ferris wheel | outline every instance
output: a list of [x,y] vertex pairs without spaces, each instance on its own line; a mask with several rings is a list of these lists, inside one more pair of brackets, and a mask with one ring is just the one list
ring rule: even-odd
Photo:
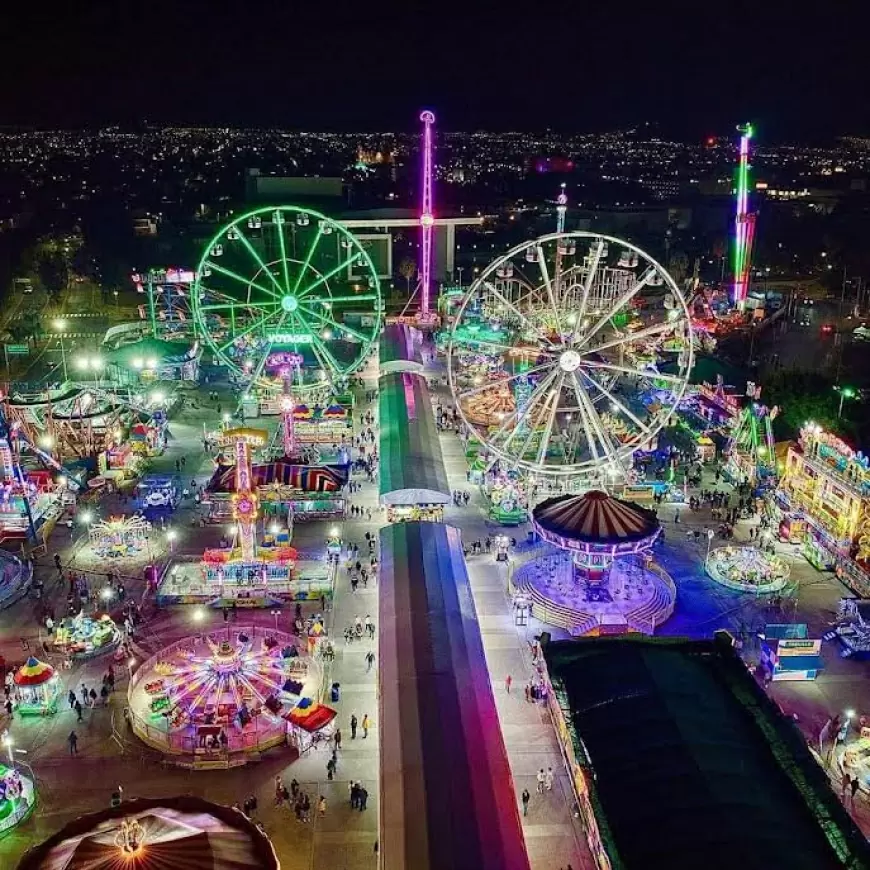
[[624,474],[635,451],[654,447],[657,433],[667,424],[685,393],[693,363],[690,313],[682,292],[665,269],[648,254],[628,241],[589,232],[556,232],[522,243],[488,265],[462,298],[446,349],[449,379],[457,409],[491,470],[497,463],[502,471],[603,479]]
[[293,393],[342,388],[348,377],[362,365],[380,332],[383,306],[377,272],[366,249],[356,237],[339,224],[314,211],[291,206],[261,208],[241,215],[222,227],[204,249],[191,293],[194,320],[198,333],[220,363],[227,366],[236,380],[249,388],[283,390],[290,371]]

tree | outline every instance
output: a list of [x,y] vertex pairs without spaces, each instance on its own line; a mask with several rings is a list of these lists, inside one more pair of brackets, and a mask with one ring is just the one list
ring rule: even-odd
[[401,263],[399,267],[399,271],[406,281],[407,293],[409,297],[411,293],[410,288],[410,283],[416,274],[417,268],[416,264],[411,258],[406,258]]
[[69,275],[68,267],[64,256],[58,252],[48,252],[41,257],[38,263],[38,272],[41,283],[51,299],[55,302],[68,285]]
[[[839,395],[834,389],[835,384],[828,376],[816,371],[780,371],[767,378],[763,387],[762,399],[768,407],[779,407],[779,413],[773,422],[774,433],[777,438],[795,438],[803,426],[810,421],[819,424],[826,430],[844,434],[851,428],[846,420],[838,416]],[[844,409],[844,415],[850,410],[848,404]]]

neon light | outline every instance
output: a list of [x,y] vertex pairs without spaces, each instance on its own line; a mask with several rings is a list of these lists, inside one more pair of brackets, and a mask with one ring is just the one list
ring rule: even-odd
[[432,253],[432,235],[434,222],[433,207],[432,127],[435,120],[434,112],[428,110],[421,112],[420,119],[424,123],[423,139],[423,191],[422,212],[420,219],[422,234],[422,256],[420,269],[421,281],[421,302],[420,309],[421,319],[428,319],[430,314],[431,267]]
[[312,342],[312,335],[308,333],[273,333],[265,337],[267,341],[278,345],[285,344],[303,344]]
[[737,172],[733,286],[732,296],[735,306],[742,309],[749,289],[751,256],[755,227],[755,213],[749,213],[748,193],[749,189],[749,144],[754,132],[750,123],[737,128],[741,133],[738,168]]

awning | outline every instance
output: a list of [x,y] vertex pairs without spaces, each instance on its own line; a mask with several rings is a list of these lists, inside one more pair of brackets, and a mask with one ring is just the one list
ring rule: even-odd
[[387,526],[380,530],[381,558],[379,620],[380,751],[381,755],[380,848],[382,870],[461,870],[525,870],[529,868],[514,787],[493,696],[476,613],[470,589],[458,529],[436,523],[412,522]]
[[379,363],[381,376],[392,373],[401,372],[422,373],[424,368],[419,348],[422,337],[418,330],[406,324],[399,323],[385,325],[380,339],[379,356]]
[[381,430],[379,474],[381,503],[388,505],[449,504],[451,497],[438,432],[436,428],[431,399],[424,377],[409,373],[394,373],[383,376],[380,381],[379,416]]

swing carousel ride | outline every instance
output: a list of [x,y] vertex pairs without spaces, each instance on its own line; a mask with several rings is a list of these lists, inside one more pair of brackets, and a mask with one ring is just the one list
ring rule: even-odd
[[690,313],[684,295],[667,271],[643,250],[623,240],[594,233],[560,231],[525,242],[492,262],[469,288],[458,307],[446,345],[450,388],[465,426],[468,450],[475,454],[485,490],[515,506],[522,500],[517,479],[560,478],[588,487],[610,485],[629,474],[633,452],[655,446],[657,434],[674,415],[687,387],[693,361]]

